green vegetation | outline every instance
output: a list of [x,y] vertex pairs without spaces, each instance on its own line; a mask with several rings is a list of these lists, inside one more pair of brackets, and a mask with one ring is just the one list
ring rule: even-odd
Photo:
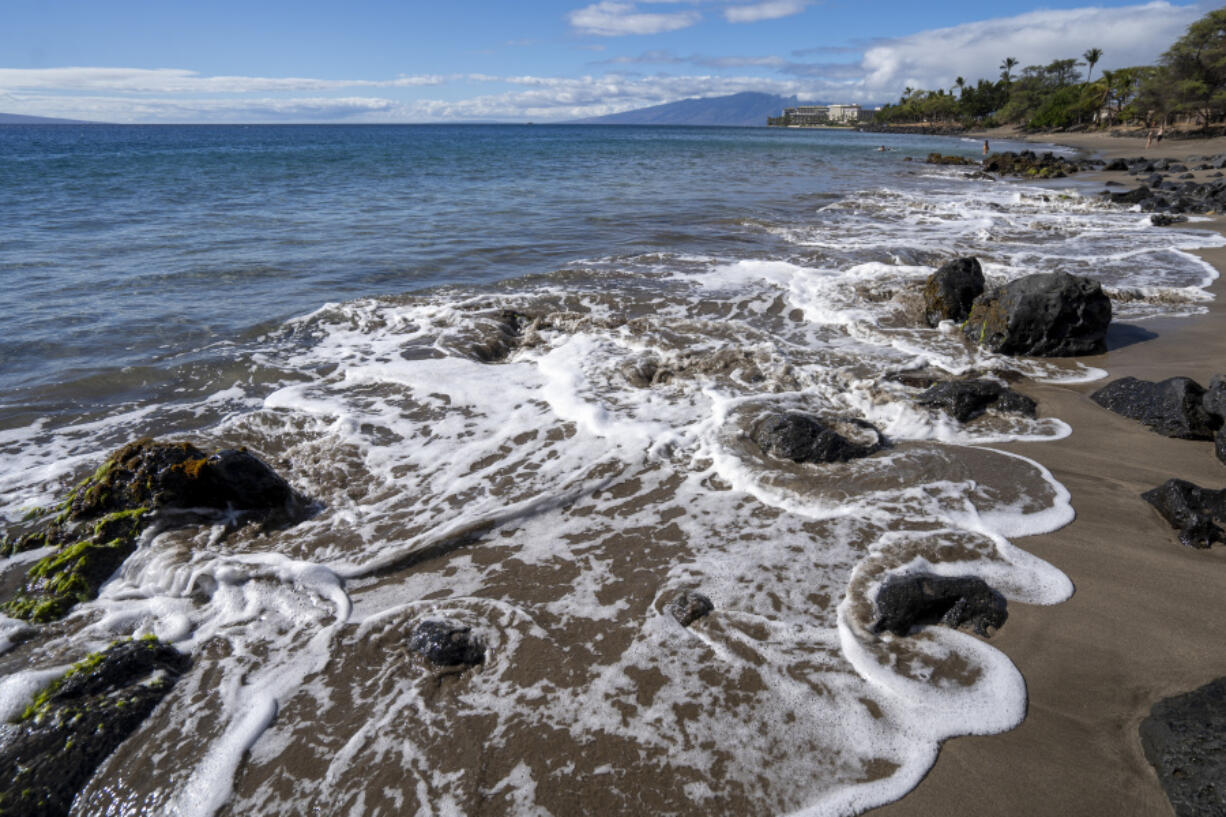
[[[897,103],[884,106],[875,117],[879,124],[931,124],[988,127],[1012,123],[1033,129],[1070,129],[1126,125],[1155,128],[1181,123],[1206,130],[1226,123],[1226,9],[1218,9],[1197,21],[1162,55],[1157,66],[1134,66],[1103,72],[1093,80],[1093,71],[1104,55],[1101,48],[1088,48],[1079,62],[1076,58],[1056,60],[1044,66],[1027,66],[1016,72],[1019,62],[1011,56],[1002,60],[998,80],[979,79],[974,85],[958,76],[952,89],[922,90],[908,87]],[[1089,69],[1083,79],[1080,68]]]

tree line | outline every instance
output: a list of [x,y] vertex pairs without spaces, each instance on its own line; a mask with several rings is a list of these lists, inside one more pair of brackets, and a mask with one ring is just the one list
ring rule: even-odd
[[1078,126],[1109,127],[1121,124],[1159,127],[1177,120],[1189,120],[1206,129],[1226,121],[1226,8],[1213,11],[1193,24],[1159,59],[1158,64],[1101,71],[1096,80],[1092,73],[1104,54],[1101,48],[1090,48],[1077,58],[1055,60],[1046,65],[1018,67],[1018,59],[1005,57],[996,80],[980,79],[972,85],[959,76],[950,89],[924,90],[907,87],[898,103],[885,105],[874,117],[879,124],[936,123],[983,127],[1016,123],[1031,129],[1065,129]]

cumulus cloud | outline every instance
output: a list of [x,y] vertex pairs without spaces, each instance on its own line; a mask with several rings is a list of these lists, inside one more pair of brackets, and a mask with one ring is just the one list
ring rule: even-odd
[[652,65],[675,64],[688,64],[706,68],[730,68],[761,67],[778,68],[787,65],[785,60],[776,56],[711,56],[701,55],[679,56],[668,50],[650,50],[635,56],[622,56],[590,63],[594,65],[624,65],[647,64]]
[[604,0],[571,12],[566,16],[571,25],[582,33],[605,36],[642,35],[654,34],[686,28],[695,24],[701,19],[700,13],[694,10],[660,13],[640,12],[635,3]]
[[1043,10],[926,31],[877,43],[867,48],[860,64],[864,76],[860,84],[865,93],[892,96],[907,85],[926,88],[949,86],[955,76],[996,78],[1000,62],[1006,57],[1016,57],[1022,65],[1050,63],[1054,59],[1078,57],[1089,47],[1100,47],[1104,53],[1099,69],[1151,63],[1204,12],[1196,6],[1176,6],[1164,0],[1143,5],[1115,8],[1092,7],[1062,10]]
[[723,13],[726,20],[733,23],[748,23],[781,18],[801,13],[809,4],[809,0],[767,0],[763,2],[741,5],[733,5],[725,8]]

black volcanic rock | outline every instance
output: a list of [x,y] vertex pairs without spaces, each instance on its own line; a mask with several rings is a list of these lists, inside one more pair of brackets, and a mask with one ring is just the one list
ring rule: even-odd
[[1222,424],[1221,418],[1208,413],[1203,406],[1204,389],[1188,377],[1174,377],[1156,383],[1125,376],[1092,393],[1091,399],[1100,405],[1118,414],[1139,421],[1157,433],[1173,438],[1209,440],[1214,438],[1214,433]]
[[989,628],[998,630],[1007,620],[1007,603],[1003,596],[981,579],[973,576],[951,577],[922,573],[890,577],[880,588],[875,601],[878,617],[873,629],[877,633],[888,631],[901,636],[907,635],[914,627],[938,623],[955,629],[969,624],[977,634],[987,637]]
[[668,604],[666,609],[681,625],[686,627],[714,610],[714,605],[706,595],[695,591],[682,591]]
[[1220,678],[1196,690],[1160,701],[1153,706],[1149,715],[1139,726],[1140,740],[1145,756],[1154,768],[1177,817],[1220,817],[1226,814],[1226,678]]
[[1223,538],[1223,532],[1217,523],[1226,520],[1226,492],[1203,488],[1185,480],[1171,479],[1162,485],[1142,494],[1142,498],[1154,507],[1171,526],[1179,531],[1179,540],[1183,545],[1204,550]]
[[995,352],[1013,355],[1046,356],[1069,356],[1095,354],[1105,351],[1105,337],[1111,318],[1111,303],[1097,281],[1064,273],[1040,273],[1019,278],[976,298],[962,331],[969,339]]
[[148,638],[117,643],[81,662],[37,696],[25,713],[4,732],[0,744],[0,815],[16,817],[66,817],[78,791],[87,783],[97,767],[140,726],[188,667],[190,660],[172,647]]
[[822,463],[841,462],[870,455],[882,447],[883,442],[880,432],[873,426],[865,421],[853,418],[818,419],[798,411],[767,415],[756,424],[751,436],[764,452],[776,457],[802,463]]
[[947,381],[934,384],[916,399],[919,404],[944,410],[960,422],[964,423],[976,418],[992,407],[1004,412],[1017,413],[1029,417],[1035,416],[1037,406],[1034,400],[993,381],[985,380]]
[[952,320],[960,323],[966,320],[973,302],[985,290],[985,281],[980,263],[973,257],[963,257],[947,262],[929,277],[923,291],[925,303],[925,319],[929,326],[935,327],[943,320]]
[[483,663],[485,655],[484,646],[469,627],[449,621],[434,619],[428,619],[420,622],[414,629],[409,638],[408,647],[435,665],[444,666],[471,666]]

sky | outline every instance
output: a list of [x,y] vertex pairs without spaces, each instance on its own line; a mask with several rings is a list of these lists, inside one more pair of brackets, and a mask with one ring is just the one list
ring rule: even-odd
[[1191,22],[1219,5],[1211,2],[1111,2],[926,0],[545,0],[541,3],[504,0],[295,0],[0,0],[0,112],[124,123],[195,122],[368,122],[559,121],[607,114],[688,98],[758,91],[813,101],[876,104],[896,100],[905,88],[951,88],[956,78],[998,77],[1001,59],[1014,56],[1022,66],[1078,56],[1095,46],[1104,52],[1094,72],[1155,61]]

